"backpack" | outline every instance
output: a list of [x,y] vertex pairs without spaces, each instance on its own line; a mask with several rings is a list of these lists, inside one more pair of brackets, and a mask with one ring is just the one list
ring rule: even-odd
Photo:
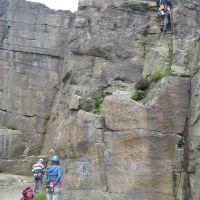
[[27,187],[23,190],[22,195],[23,195],[21,199],[22,200],[28,200],[33,198],[34,197],[32,189],[30,187]]

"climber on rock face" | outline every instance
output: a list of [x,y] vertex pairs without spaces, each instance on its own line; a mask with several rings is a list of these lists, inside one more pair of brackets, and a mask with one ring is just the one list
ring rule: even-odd
[[162,16],[161,29],[160,27],[161,31],[162,32],[167,32],[168,28],[169,21],[169,17],[171,5],[171,0],[156,0],[157,5],[158,9],[158,14],[161,18]]

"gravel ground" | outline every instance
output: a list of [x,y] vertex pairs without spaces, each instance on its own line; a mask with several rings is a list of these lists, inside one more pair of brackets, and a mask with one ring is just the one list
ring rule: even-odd
[[22,192],[24,188],[28,186],[32,188],[33,190],[33,177],[20,176],[16,175],[6,174],[0,173],[0,200],[20,200],[22,196]]

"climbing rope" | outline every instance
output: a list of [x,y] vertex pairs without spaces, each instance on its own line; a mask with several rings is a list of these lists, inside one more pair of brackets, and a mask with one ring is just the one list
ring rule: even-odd
[[[151,66],[154,59],[157,51],[156,52],[156,48],[149,62],[149,66]],[[161,45],[162,40],[165,32],[163,30],[159,41],[157,47],[160,47]],[[170,24],[172,24],[171,14],[171,10],[169,13],[170,17]]]
[[[123,98],[122,97],[119,110],[116,122],[119,126],[120,119],[120,117],[122,106]],[[158,47],[160,47],[163,37],[164,33],[164,30],[161,35],[160,39],[158,43]],[[154,58],[155,58],[156,50],[155,50],[152,57],[151,58],[150,63],[149,61],[149,65],[151,65]],[[118,5],[118,7],[128,2],[130,1],[126,1],[126,2],[121,3],[123,4]],[[171,20],[171,15],[170,18]]]
[[[117,125],[120,126],[120,121],[121,115],[120,117],[122,108],[123,101],[123,97],[121,97],[120,102],[119,113],[118,111],[117,117],[116,124],[117,122],[116,127]],[[117,131],[117,128],[116,129]]]
[[[194,192],[191,193],[195,193],[195,191],[198,191],[199,185],[199,178],[197,178],[197,180],[196,179],[193,185],[191,186],[194,186],[190,189]],[[195,148],[194,144],[193,139],[190,138],[189,140],[191,143],[192,148],[194,152],[195,154],[195,152],[198,153],[199,153],[197,149]],[[196,171],[197,175],[197,177],[199,176],[198,173],[198,171]]]
[[174,197],[175,199],[176,200],[177,198],[178,191],[180,184],[182,176],[183,164],[183,163],[182,161],[181,167],[179,180],[176,188]]
[[[160,39],[158,43],[158,47],[160,47],[162,39],[163,39],[164,32],[162,32]],[[155,58],[156,50],[155,50],[152,57],[151,58],[150,62],[149,63],[150,67],[154,58]]]

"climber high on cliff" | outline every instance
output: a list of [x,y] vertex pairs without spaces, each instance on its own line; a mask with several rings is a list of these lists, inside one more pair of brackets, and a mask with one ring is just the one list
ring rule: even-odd
[[171,5],[171,0],[156,0],[157,5],[158,9],[158,14],[161,18],[162,16],[161,28],[160,28],[162,32],[167,32],[168,28],[169,21],[169,17]]

